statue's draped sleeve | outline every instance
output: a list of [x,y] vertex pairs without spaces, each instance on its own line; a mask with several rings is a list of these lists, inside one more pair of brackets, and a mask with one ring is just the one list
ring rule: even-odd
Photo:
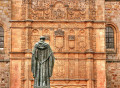
[[36,71],[37,62],[36,64],[37,52],[37,43],[36,43],[33,49],[32,54],[31,66],[31,70],[33,74],[33,77],[35,77]]
[[54,63],[55,58],[52,51],[50,47],[49,48],[49,76],[51,77],[52,76]]

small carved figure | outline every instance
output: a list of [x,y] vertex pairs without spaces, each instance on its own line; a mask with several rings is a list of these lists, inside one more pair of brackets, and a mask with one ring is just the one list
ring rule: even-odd
[[40,37],[40,41],[35,44],[32,54],[31,66],[32,74],[33,72],[34,82],[34,88],[50,88],[50,78],[52,75],[53,70],[54,62],[55,59],[52,51],[49,45],[50,44],[45,43],[44,40],[45,42],[45,38],[46,37],[42,36]]

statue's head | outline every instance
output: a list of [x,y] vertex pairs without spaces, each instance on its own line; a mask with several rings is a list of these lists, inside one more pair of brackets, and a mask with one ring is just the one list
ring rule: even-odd
[[40,39],[41,41],[45,41],[45,37],[43,36],[41,36]]

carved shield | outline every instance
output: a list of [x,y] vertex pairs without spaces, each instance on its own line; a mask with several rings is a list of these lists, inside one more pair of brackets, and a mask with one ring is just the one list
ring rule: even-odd
[[60,49],[63,48],[64,44],[64,31],[61,30],[63,29],[59,29],[54,32],[55,34],[55,46]]
[[69,41],[69,48],[72,49],[75,47],[75,41]]
[[56,47],[58,48],[62,48],[64,44],[64,42],[63,44],[64,38],[61,36],[56,36]]
[[68,36],[69,44],[69,48],[72,49],[75,47],[75,35],[70,35]]

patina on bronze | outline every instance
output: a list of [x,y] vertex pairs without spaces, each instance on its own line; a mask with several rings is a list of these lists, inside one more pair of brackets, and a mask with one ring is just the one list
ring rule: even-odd
[[52,51],[49,45],[50,44],[45,43],[45,38],[46,37],[42,36],[40,37],[40,41],[35,44],[32,54],[31,66],[32,74],[33,72],[34,82],[34,88],[50,88],[50,78],[52,75],[53,70],[54,62],[55,59]]

